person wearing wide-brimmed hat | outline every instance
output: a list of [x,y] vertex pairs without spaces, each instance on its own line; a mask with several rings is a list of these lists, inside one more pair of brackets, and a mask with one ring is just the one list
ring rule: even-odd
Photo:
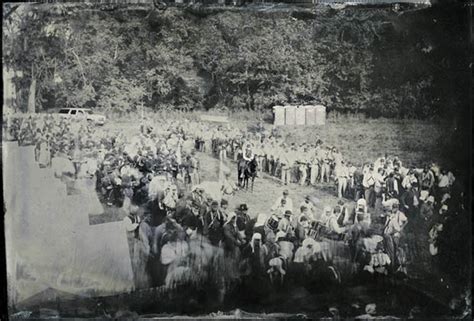
[[292,224],[294,220],[292,212],[290,210],[286,210],[283,216],[284,217],[280,219],[278,226],[278,230],[286,233],[287,237],[294,236],[294,228],[293,224]]
[[396,266],[401,262],[397,259],[398,253],[399,241],[402,233],[404,229],[407,224],[408,220],[404,213],[399,210],[399,204],[398,200],[394,200],[392,204],[392,210],[390,214],[387,218],[383,232],[385,248],[391,260],[392,264]]
[[245,204],[240,204],[236,211],[235,211],[237,216],[236,218],[236,222],[237,228],[242,238],[248,241],[251,237],[253,233],[253,226],[252,221],[248,213],[249,208],[248,208],[247,204],[243,203]]

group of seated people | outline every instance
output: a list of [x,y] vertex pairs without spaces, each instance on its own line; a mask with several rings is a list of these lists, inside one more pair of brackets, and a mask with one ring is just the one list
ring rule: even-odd
[[[175,122],[163,121],[152,126],[142,126],[139,134],[129,136],[97,128],[85,123],[76,123],[63,119],[31,117],[12,121],[4,129],[4,137],[18,141],[20,145],[34,145],[39,166],[51,166],[54,158],[62,157],[70,160],[75,167],[69,174],[85,173],[96,180],[96,188],[104,203],[120,206],[128,213],[124,219],[135,258],[134,270],[142,272],[135,276],[136,280],[146,274],[151,278],[141,286],[176,283],[177,270],[183,272],[196,257],[191,244],[208,244],[209,253],[202,250],[200,255],[214,255],[218,250],[224,255],[228,274],[250,281],[254,277],[282,283],[286,274],[297,278],[301,271],[329,273],[330,279],[340,279],[340,271],[346,264],[355,264],[360,272],[383,274],[396,271],[405,273],[407,264],[406,235],[415,233],[417,227],[422,226],[427,242],[423,249],[437,255],[436,237],[443,231],[443,222],[448,216],[455,198],[452,191],[455,180],[451,173],[434,165],[425,167],[421,170],[405,168],[397,157],[382,157],[360,169],[345,163],[337,149],[324,147],[321,141],[289,147],[280,144],[284,139],[242,133],[238,129],[196,122]],[[247,204],[242,204],[235,210],[229,208],[229,198],[235,195],[231,193],[222,197],[214,197],[200,185],[199,161],[195,150],[216,153],[222,161],[227,159],[227,153],[250,159],[256,158],[265,172],[275,176],[280,170],[284,184],[291,182],[290,166],[296,166],[300,173],[299,182],[305,184],[309,175],[310,184],[333,177],[337,180],[340,199],[336,206],[325,206],[309,195],[295,208],[287,190],[269,208],[267,213],[250,213]],[[355,207],[345,202],[342,196],[351,196],[356,202]],[[279,145],[285,153],[277,152]],[[288,154],[298,158],[289,160]],[[58,176],[66,174],[59,169]]]

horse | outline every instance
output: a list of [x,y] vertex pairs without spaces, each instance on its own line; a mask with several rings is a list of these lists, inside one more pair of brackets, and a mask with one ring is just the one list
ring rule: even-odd
[[248,190],[249,184],[249,180],[251,183],[251,192],[253,192],[254,182],[254,181],[257,176],[258,165],[256,160],[254,157],[249,163],[248,161],[247,167],[244,172],[244,185],[247,190]]
[[250,161],[246,161],[242,158],[238,163],[238,185],[242,188],[246,188],[247,191],[249,186],[249,180],[251,183],[251,191],[253,192],[254,181],[256,176],[257,176],[257,171],[258,167],[257,162],[255,158],[254,158]]

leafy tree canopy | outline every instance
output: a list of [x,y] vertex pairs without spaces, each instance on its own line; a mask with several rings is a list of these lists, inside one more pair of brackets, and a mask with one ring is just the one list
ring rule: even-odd
[[347,112],[364,112],[372,116],[405,117],[427,117],[439,114],[449,106],[460,111],[466,103],[463,93],[468,89],[467,41],[463,42],[462,21],[454,24],[442,17],[442,8],[434,8],[399,14],[386,9],[349,9],[342,10],[318,9],[313,16],[296,15],[291,12],[234,12],[222,10],[203,15],[191,10],[118,10],[107,12],[92,9],[85,5],[9,5],[6,9],[11,12],[3,23],[4,63],[20,73],[15,82],[19,91],[18,106],[25,111],[27,98],[35,88],[34,100],[39,110],[65,106],[89,106],[124,112],[133,110],[139,105],[155,109],[168,107],[186,110],[217,107],[255,109],[266,109],[276,104],[293,103],[323,103],[331,109]]

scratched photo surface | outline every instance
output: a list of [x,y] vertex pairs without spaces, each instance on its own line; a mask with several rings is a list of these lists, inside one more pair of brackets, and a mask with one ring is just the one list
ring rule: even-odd
[[428,320],[471,319],[471,227],[470,152],[471,131],[469,42],[471,8],[457,1],[373,1],[345,2],[300,0],[271,2],[234,0],[168,2],[139,0],[3,4],[3,90],[2,157],[7,295],[5,319],[86,318],[307,318],[328,320],[357,319],[419,319]]

